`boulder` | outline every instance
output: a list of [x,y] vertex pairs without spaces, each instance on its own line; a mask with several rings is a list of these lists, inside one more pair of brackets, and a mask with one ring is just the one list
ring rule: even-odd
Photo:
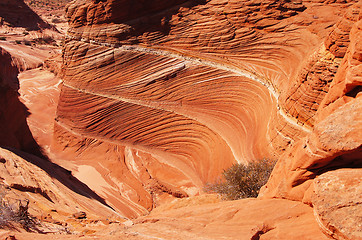
[[352,240],[361,240],[362,238],[362,169],[338,169],[340,170],[330,171],[319,176],[313,181],[314,192],[312,198],[312,202],[316,218],[323,231],[335,239]]

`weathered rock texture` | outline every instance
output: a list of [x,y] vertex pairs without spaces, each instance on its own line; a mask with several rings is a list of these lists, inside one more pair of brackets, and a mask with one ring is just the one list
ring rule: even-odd
[[321,175],[314,180],[314,193],[312,197],[312,201],[318,221],[326,233],[336,239],[362,239],[362,169],[340,169],[335,171],[330,171]]
[[[95,233],[85,233],[81,235],[51,235],[52,239],[106,239],[135,239],[139,240],[148,239],[169,239],[182,240],[186,239],[195,240],[217,240],[221,239],[230,240],[252,240],[256,239],[271,240],[277,239],[284,240],[294,239],[297,240],[315,240],[313,239],[325,240],[330,239],[320,231],[317,223],[314,219],[313,210],[306,205],[300,202],[278,199],[261,200],[251,199],[245,199],[236,201],[220,202],[210,203],[210,196],[202,196],[191,199],[180,199],[172,204],[171,209],[167,209],[167,204],[163,209],[148,216],[139,218],[133,222],[128,221],[123,224],[108,224],[101,229],[97,223],[87,225],[93,229],[100,229]],[[49,239],[49,235],[40,234],[36,235],[34,234],[14,233],[16,239],[23,240],[34,238],[41,240]]]
[[[277,158],[288,148],[292,149],[283,155],[268,186],[265,196],[277,196],[302,200],[307,186],[302,184],[331,167],[330,160],[342,155],[342,165],[359,164],[356,150],[359,146],[360,100],[357,95],[360,76],[359,24],[352,26],[360,17],[360,6],[351,1],[342,3],[331,1],[263,1],[216,0],[206,1],[156,1],[138,2],[123,0],[92,1],[80,0],[68,4],[67,11],[70,27],[63,54],[63,83],[57,113],[52,151],[58,158],[60,164],[70,164],[76,176],[94,189],[116,209],[126,216],[136,216],[150,210],[168,195],[179,197],[197,194],[205,183],[214,180],[222,170],[235,162],[245,163],[262,157]],[[351,99],[338,105],[332,104],[339,93],[338,99]],[[306,140],[313,151],[303,151]],[[346,86],[342,93],[339,81]],[[350,40],[350,47],[342,60]],[[346,37],[352,27],[350,38]],[[96,177],[89,179],[89,173]]]
[[[362,26],[361,15],[361,3],[353,6],[352,10],[358,17],[353,19],[358,20],[353,26],[349,34],[350,42],[336,74],[333,78],[329,91],[321,102],[316,117],[318,122],[314,127],[312,132],[303,138],[285,153],[282,157],[275,168],[263,194],[265,196],[281,197],[310,202],[309,195],[310,191],[306,191],[309,187],[313,178],[322,173],[336,168],[351,167],[362,168],[362,122],[361,113],[362,99],[360,94],[362,82],[361,74],[362,72],[361,43],[362,35],[361,30]],[[334,35],[333,31],[330,36]],[[348,12],[345,16],[349,16]]]
[[48,223],[52,232],[58,233],[66,233],[65,228],[68,224],[68,229],[72,231],[77,231],[77,225],[83,225],[70,216],[75,213],[81,211],[89,212],[88,217],[90,221],[96,219],[99,221],[108,219],[110,221],[114,219],[122,220],[117,215],[102,199],[84,184],[72,176],[70,172],[44,159],[39,158],[33,155],[17,150],[10,151],[0,147],[0,170],[1,174],[0,179],[0,194],[1,200],[7,202],[11,205],[16,206],[21,201],[29,200],[29,212],[32,216],[42,220],[44,225]]
[[[179,240],[186,239],[240,239],[244,240],[265,239],[285,239],[329,239],[320,230],[314,219],[312,209],[306,205],[299,202],[279,199],[258,200],[252,199],[243,199],[243,200],[223,202],[214,204],[207,204],[199,206],[192,206],[155,213],[143,218],[138,219],[135,225],[131,229],[141,233],[164,239],[170,238]],[[177,232],[178,233],[170,237],[169,233]]]
[[22,103],[27,107],[30,114],[27,118],[27,122],[36,142],[48,153],[52,139],[55,113],[60,91],[59,87],[60,79],[56,77],[53,73],[41,68],[29,70],[20,73],[18,76],[21,88],[19,90],[20,97],[19,98]]

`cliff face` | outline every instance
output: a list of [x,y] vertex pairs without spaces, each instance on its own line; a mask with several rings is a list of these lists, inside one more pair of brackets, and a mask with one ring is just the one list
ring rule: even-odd
[[[317,121],[311,133],[302,139],[285,153],[281,158],[285,158],[287,161],[279,161],[267,186],[269,194],[273,192],[272,196],[286,197],[298,200],[310,201],[309,196],[305,194],[305,190],[309,187],[313,178],[325,172],[339,168],[362,168],[361,155],[362,136],[361,117],[361,96],[360,92],[362,83],[361,79],[362,65],[361,50],[362,46],[361,41],[362,36],[361,31],[362,24],[361,17],[361,8],[362,4],[358,3],[351,7],[344,17],[338,22],[326,41],[331,51],[336,57],[340,57],[345,56],[340,61],[338,70],[333,77],[330,87],[320,104],[315,118]],[[336,41],[330,39],[336,39],[336,32],[341,35]],[[339,30],[343,24],[345,31]],[[335,45],[329,44],[333,41]],[[342,44],[341,39],[345,39]]]
[[[305,139],[313,139],[317,144],[333,139],[337,132],[324,131],[326,127],[334,128],[334,124],[340,124],[353,132],[349,149],[337,146],[334,150],[324,143],[322,151],[332,158],[359,147],[358,136],[354,134],[359,122],[358,118],[359,61],[358,25],[352,26],[360,17],[360,6],[351,1],[347,3],[315,1],[224,1],[220,0],[202,1],[132,1],[122,0],[93,1],[79,0],[68,5],[67,11],[70,27],[63,53],[62,89],[58,107],[52,151],[64,160],[73,161],[76,176],[89,185],[97,187],[97,192],[125,216],[136,216],[150,210],[163,198],[195,195],[207,181],[212,181],[226,168],[235,162],[245,163],[262,157],[275,158],[282,157],[267,188],[277,196],[280,188],[301,182],[299,178],[291,180],[288,173],[308,161],[300,154],[301,163],[293,159]],[[343,111],[352,112],[353,129],[336,115],[347,116]],[[90,173],[101,177],[101,185],[86,177]],[[338,106],[329,102],[337,102],[335,90],[341,99],[351,98]],[[280,176],[285,176],[287,182],[276,188]],[[320,173],[302,175],[302,179],[311,179]],[[343,59],[349,40],[348,35],[351,28],[351,43]],[[342,91],[339,82],[344,82],[345,86]],[[292,195],[293,189],[287,189],[288,194]]]
[[17,78],[18,70],[16,63],[12,57],[7,51],[0,47],[0,119],[0,146],[15,148],[34,153],[39,153],[37,147],[26,122],[27,112],[25,106],[19,101],[18,96],[19,83]]
[[[359,187],[362,174],[361,170],[362,164],[362,123],[361,112],[362,100],[361,96],[362,74],[361,42],[362,38],[361,2],[352,7],[335,27],[326,41],[332,53],[337,57],[342,57],[337,73],[333,77],[329,90],[322,101],[315,117],[317,122],[310,134],[300,140],[282,155],[276,166],[268,183],[260,195],[265,198],[276,197],[302,201],[314,206],[316,215],[324,231],[329,235],[339,239],[360,239],[360,231],[361,225],[357,219],[361,217],[362,206],[359,202],[361,195]],[[357,168],[355,169],[338,169],[340,168]],[[347,215],[352,217],[345,220]],[[337,33],[342,36],[336,38]],[[344,201],[341,196],[349,201]],[[340,30],[342,25],[344,30]]]

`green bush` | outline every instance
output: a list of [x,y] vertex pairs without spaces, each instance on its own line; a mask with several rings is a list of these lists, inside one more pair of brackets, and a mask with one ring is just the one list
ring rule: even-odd
[[205,189],[208,192],[213,192],[221,194],[226,199],[231,200],[235,200],[243,198],[256,197],[258,196],[260,188],[265,185],[273,169],[275,162],[266,159],[262,159],[262,160],[250,162],[248,165],[238,164],[233,164],[229,169],[225,170],[222,174],[222,178],[214,183],[210,184],[211,183],[206,184]]

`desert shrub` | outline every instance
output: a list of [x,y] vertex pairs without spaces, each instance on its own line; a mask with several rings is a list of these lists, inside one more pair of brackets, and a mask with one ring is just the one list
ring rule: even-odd
[[0,40],[5,41],[6,39],[6,37],[2,36],[1,35]]
[[248,165],[238,164],[234,164],[229,168],[223,171],[222,178],[214,183],[210,184],[206,184],[205,189],[208,192],[215,192],[221,194],[226,199],[231,200],[235,200],[243,198],[256,197],[258,196],[260,188],[265,185],[273,169],[275,162],[266,159],[262,159],[262,160],[250,162]]
[[10,222],[12,221],[14,214],[14,212],[10,205],[4,200],[4,194],[2,193],[0,193],[0,228],[10,227],[11,223]]
[[14,228],[15,224],[20,224],[26,231],[33,232],[33,231],[38,232],[37,225],[39,224],[29,215],[28,210],[29,202],[27,199],[25,202],[25,206],[22,201],[18,200],[18,207],[15,207],[4,199],[4,192],[0,192],[0,229],[8,228],[9,229]]

